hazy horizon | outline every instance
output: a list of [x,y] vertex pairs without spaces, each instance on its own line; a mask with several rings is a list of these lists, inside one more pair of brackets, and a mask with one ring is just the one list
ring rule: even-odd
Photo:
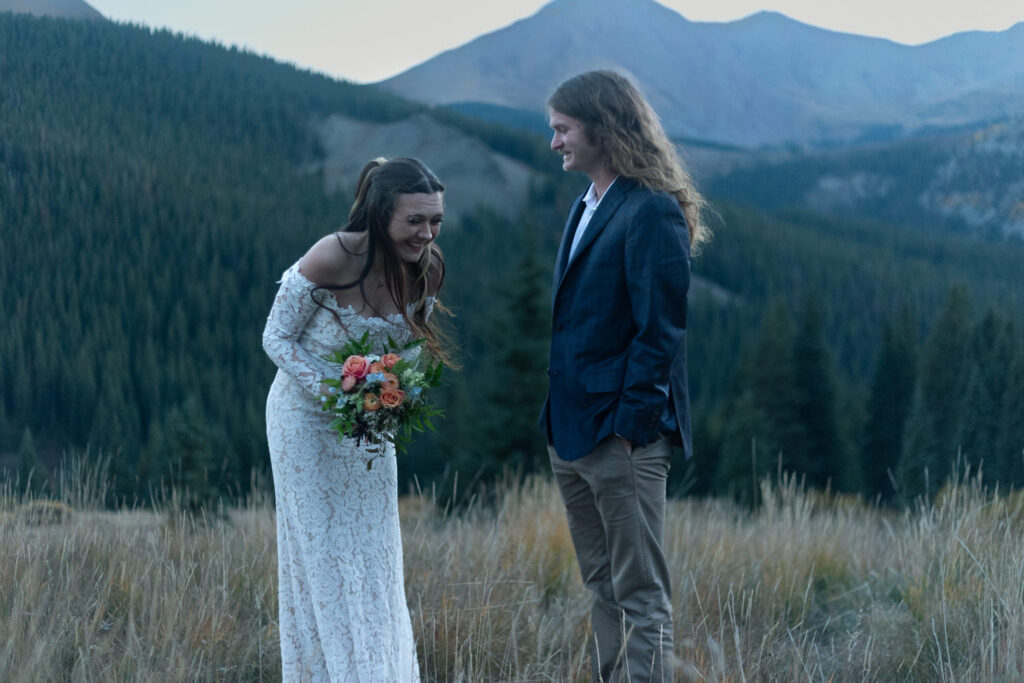
[[[204,0],[184,0],[171,4],[149,0],[89,0],[89,4],[109,19],[160,28],[240,47],[331,76],[362,83],[387,79],[436,56],[536,13],[549,0],[518,0],[482,5],[474,0],[440,0],[430,5],[393,0],[380,0],[372,4],[346,0],[298,0],[286,6],[275,3],[208,3]],[[1024,20],[1024,4],[1014,6],[1001,0],[980,0],[971,4],[945,1],[938,3],[921,0],[868,0],[852,5],[806,0],[724,0],[713,5],[695,0],[662,0],[661,4],[696,22],[731,22],[761,11],[777,11],[795,20],[829,30],[882,38],[909,45],[923,44],[966,30],[1002,31]]]

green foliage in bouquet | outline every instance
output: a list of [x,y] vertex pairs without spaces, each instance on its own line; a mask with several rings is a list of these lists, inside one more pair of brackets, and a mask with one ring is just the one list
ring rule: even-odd
[[376,456],[383,453],[383,444],[392,443],[398,453],[405,451],[413,433],[434,429],[431,418],[443,415],[443,411],[430,403],[425,396],[427,390],[440,386],[443,363],[432,359],[418,349],[424,340],[419,338],[401,347],[389,337],[382,353],[377,354],[368,332],[358,339],[349,339],[342,348],[326,356],[326,360],[341,367],[340,377],[322,380],[331,392],[320,399],[322,408],[335,416],[329,427],[338,433],[339,439],[354,438],[357,442],[370,444],[369,452],[377,454],[366,464],[369,470]]

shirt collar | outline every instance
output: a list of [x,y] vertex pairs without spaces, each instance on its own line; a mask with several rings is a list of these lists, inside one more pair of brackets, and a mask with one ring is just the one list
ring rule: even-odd
[[[587,205],[587,208],[596,208],[600,201],[597,197],[594,183],[591,183],[586,194],[583,198],[583,202]],[[601,200],[608,194],[608,192],[614,184],[618,177],[616,176],[602,195]]]

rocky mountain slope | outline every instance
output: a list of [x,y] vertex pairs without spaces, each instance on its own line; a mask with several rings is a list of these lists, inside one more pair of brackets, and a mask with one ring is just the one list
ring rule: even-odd
[[764,12],[730,23],[694,23],[652,0],[555,0],[532,16],[445,53],[380,84],[411,99],[433,103],[481,102],[541,112],[546,95],[565,76],[592,67],[619,67],[635,74],[672,135],[752,147],[795,143],[800,145],[898,138],[915,131],[992,121],[1024,109],[1024,22],[1000,33],[970,32],[914,47],[880,39],[832,32],[799,23],[780,14]]
[[456,218],[465,211],[481,205],[509,215],[517,215],[524,207],[530,182],[539,179],[540,174],[525,164],[488,148],[484,143],[455,128],[440,123],[426,114],[420,114],[394,122],[375,122],[355,119],[336,114],[325,118],[314,126],[323,149],[323,158],[312,165],[314,170],[322,172],[326,191],[341,189],[350,193],[364,162],[375,157],[412,156],[429,161],[431,168],[447,184],[446,201],[449,218]]
[[696,167],[707,188],[718,197],[770,209],[804,207],[826,214],[857,215],[922,227],[943,227],[991,237],[1024,236],[1024,118],[1015,118],[970,129],[904,141],[823,151],[754,153],[699,151]]

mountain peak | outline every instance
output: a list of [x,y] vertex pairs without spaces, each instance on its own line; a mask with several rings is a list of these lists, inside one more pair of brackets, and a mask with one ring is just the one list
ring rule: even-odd
[[530,17],[493,32],[380,83],[383,88],[429,104],[480,103],[533,112],[541,108],[547,95],[563,78],[592,68],[619,68],[634,75],[671,136],[753,147],[787,144],[825,144],[900,135],[923,128],[956,126],[1013,115],[1024,107],[1024,95],[1018,86],[1024,70],[1016,44],[1017,28],[995,34],[960,36],[952,64],[947,50],[899,45],[887,39],[837,32],[803,23],[775,11],[762,11],[733,22],[693,22],[653,0],[554,0]]
[[577,9],[588,12],[592,12],[598,9],[603,11],[607,9],[619,9],[629,7],[633,8],[646,6],[659,5],[653,0],[632,0],[628,3],[624,3],[620,0],[553,0],[543,8],[550,8]]
[[99,20],[104,19],[103,15],[83,0],[0,0],[0,12],[10,11],[8,12],[31,14],[35,16],[41,16],[80,19],[90,19]]
[[[772,10],[761,10],[730,23],[734,25],[741,26],[760,31],[767,31],[783,29],[801,29],[834,35],[857,35],[843,33],[805,23],[780,12]],[[868,36],[855,36],[860,39],[871,40]]]
[[772,10],[760,10],[741,19],[738,21],[753,21],[766,22],[773,21],[777,22],[779,21],[794,22],[795,20],[788,16],[778,11]]
[[566,13],[585,19],[590,23],[613,24],[624,18],[638,18],[644,21],[662,21],[666,19],[687,22],[685,18],[677,12],[653,0],[631,0],[627,3],[620,0],[554,0],[541,8],[535,16],[555,12],[562,14]]

